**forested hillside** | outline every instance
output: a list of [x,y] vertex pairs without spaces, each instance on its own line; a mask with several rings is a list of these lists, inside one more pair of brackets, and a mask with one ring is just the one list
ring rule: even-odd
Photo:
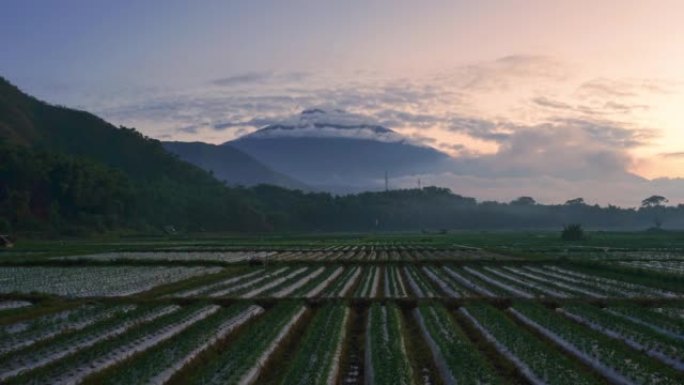
[[0,79],[0,136],[3,142],[0,155],[0,225],[7,230],[88,232],[123,227],[140,229],[172,226],[179,229],[210,230],[264,230],[266,225],[259,214],[235,191],[229,189],[204,171],[180,160],[166,151],[159,141],[145,137],[134,129],[122,127],[118,128],[89,113],[46,104],[23,93],[4,79]]

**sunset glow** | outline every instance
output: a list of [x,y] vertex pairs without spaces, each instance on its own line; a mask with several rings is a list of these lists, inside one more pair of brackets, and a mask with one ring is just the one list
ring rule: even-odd
[[[115,123],[135,127],[147,135],[160,139],[222,143],[258,129],[262,122],[288,116],[313,106],[325,106],[365,115],[398,132],[459,158],[492,157],[493,167],[506,149],[524,165],[527,154],[515,154],[514,140],[521,135],[534,136],[540,146],[567,150],[568,155],[591,149],[619,162],[587,173],[587,183],[601,175],[634,174],[647,179],[684,177],[684,44],[683,3],[679,1],[573,1],[503,0],[475,2],[466,1],[206,2],[200,7],[182,1],[117,3],[116,9],[83,1],[48,4],[36,10],[22,2],[11,2],[3,14],[0,41],[10,55],[1,55],[0,70],[14,82],[41,98],[92,111]],[[555,177],[561,184],[564,173],[535,166],[526,178]],[[560,191],[548,191],[548,198],[561,200]],[[615,194],[607,191],[594,197],[600,201]],[[487,178],[473,169],[470,176]],[[623,202],[633,202],[636,198],[624,196]],[[571,142],[550,143],[558,138]]]

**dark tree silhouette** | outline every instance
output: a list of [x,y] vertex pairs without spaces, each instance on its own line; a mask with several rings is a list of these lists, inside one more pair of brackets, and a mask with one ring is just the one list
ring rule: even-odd
[[534,198],[527,196],[522,196],[510,202],[511,205],[522,206],[531,206],[536,204],[536,202]]
[[657,195],[653,195],[643,200],[642,199],[641,206],[643,208],[649,208],[660,207],[669,202],[669,200],[663,196]]
[[585,237],[584,230],[580,224],[571,224],[566,226],[565,226],[562,232],[561,237],[564,241],[582,241]]
[[653,213],[653,221],[656,229],[661,229],[663,223],[664,205],[670,201],[666,197],[658,195],[653,195],[643,200],[642,199],[641,207],[642,209],[650,211]]

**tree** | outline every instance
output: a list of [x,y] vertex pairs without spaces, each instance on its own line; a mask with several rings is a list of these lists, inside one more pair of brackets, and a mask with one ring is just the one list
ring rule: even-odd
[[582,241],[585,237],[584,230],[580,224],[571,224],[566,226],[565,226],[562,232],[561,237],[564,241]]
[[565,203],[566,206],[570,206],[585,205],[585,201],[584,198],[580,197],[577,198],[568,200]]
[[663,222],[662,216],[665,203],[669,203],[669,200],[663,196],[657,195],[653,195],[643,200],[642,199],[641,208],[652,211],[654,216],[653,218],[655,229],[661,229]]
[[511,205],[520,206],[531,206],[536,204],[536,202],[533,197],[526,196],[522,196],[510,202]]
[[653,195],[643,200],[642,199],[641,206],[643,208],[647,208],[662,207],[664,204],[669,202],[669,200],[663,196],[657,195]]

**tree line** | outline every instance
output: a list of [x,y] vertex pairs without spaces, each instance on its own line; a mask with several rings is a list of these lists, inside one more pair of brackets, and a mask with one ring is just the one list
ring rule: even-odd
[[[119,169],[82,157],[12,145],[0,140],[0,233],[25,232],[83,234],[120,230],[147,232],[172,231],[228,231],[251,232],[286,231],[405,231],[453,229],[558,229],[568,224],[581,224],[586,228],[621,229],[684,228],[684,206],[667,206],[667,199],[660,196],[646,197],[639,208],[589,205],[580,197],[559,205],[538,204],[532,197],[520,197],[510,202],[478,201],[439,187],[371,192],[340,196],[327,193],[306,192],[265,185],[250,187],[228,187],[214,180],[207,174],[202,177],[185,177],[186,184],[169,178],[133,178]],[[204,174],[201,170],[188,165],[175,172]]]

